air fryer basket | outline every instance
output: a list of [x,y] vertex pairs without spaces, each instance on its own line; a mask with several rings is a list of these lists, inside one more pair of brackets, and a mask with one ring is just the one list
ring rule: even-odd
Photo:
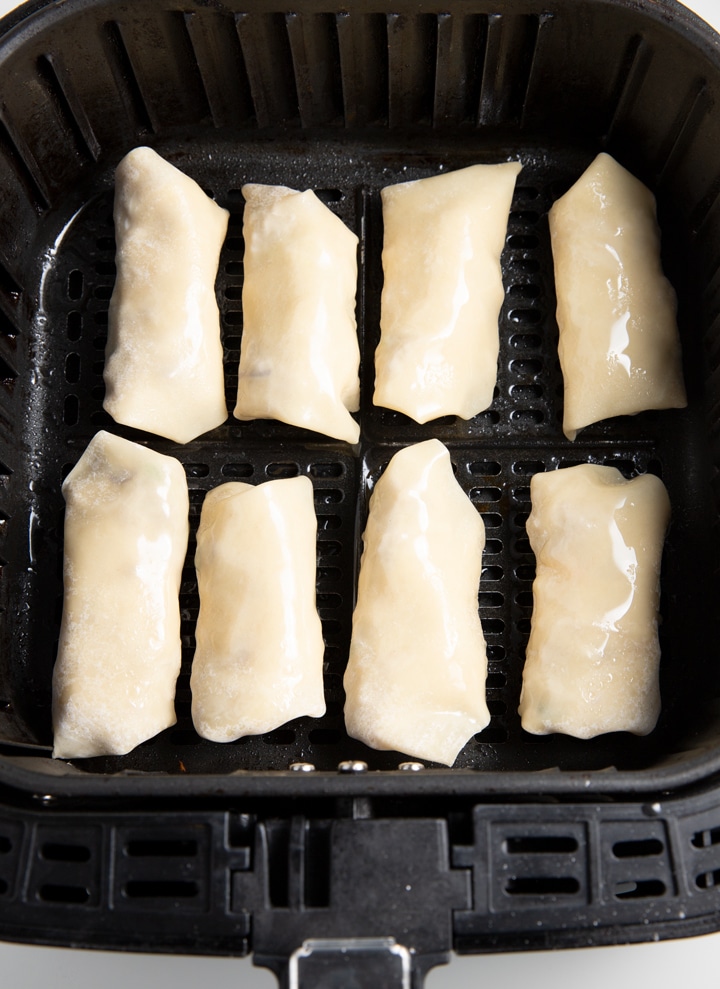
[[[0,931],[5,938],[153,950],[247,953],[276,970],[287,984],[325,985],[344,964],[382,984],[421,984],[423,972],[455,950],[483,951],[681,936],[716,929],[720,912],[719,540],[720,496],[720,41],[705,25],[671,0],[457,0],[444,4],[362,0],[345,8],[307,0],[287,10],[268,0],[71,0],[28,3],[0,23]],[[50,688],[62,603],[62,479],[98,429],[110,429],[179,458],[188,476],[193,534],[205,492],[224,480],[309,475],[319,519],[317,600],[325,636],[327,715],[224,746],[200,740],[190,720],[189,674],[198,604],[191,537],[181,593],[184,662],[177,693],[177,725],[124,757],[63,762],[50,760]],[[313,189],[361,237],[358,320],[362,354],[361,451],[280,423],[234,421],[183,447],[116,425],[102,409],[107,310],[114,279],[113,171],[124,153],[148,143],[202,185],[232,215],[218,275],[228,401],[233,402],[242,328],[242,184],[250,180]],[[433,436],[448,444],[459,481],[484,518],[488,539],[478,606],[488,643],[490,726],[466,746],[452,769],[420,765],[397,753],[373,752],[344,734],[341,692],[368,491],[396,448]],[[663,563],[661,643],[663,714],[651,736],[606,735],[588,742],[521,731],[517,706],[531,610],[534,561],[525,532],[532,473],[584,461],[616,465],[627,477],[647,470],[663,476],[674,512]],[[510,157],[522,160],[502,263],[505,285],[498,380],[493,407],[466,423],[451,416],[420,427],[400,414],[372,407],[373,355],[379,332],[383,185]],[[677,291],[689,408],[620,418],[586,429],[574,444],[564,439],[548,209],[600,150],[608,150],[657,193],[665,269]]]

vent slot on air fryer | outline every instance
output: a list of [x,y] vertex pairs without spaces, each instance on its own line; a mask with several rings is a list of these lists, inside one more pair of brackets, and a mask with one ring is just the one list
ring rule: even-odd
[[720,884],[720,828],[717,811],[713,811],[687,821],[685,830],[686,838],[686,867],[694,887],[710,897]]
[[210,846],[211,836],[208,826],[198,824],[186,828],[169,826],[160,837],[149,824],[146,828],[117,829],[115,840],[116,853],[114,865],[115,883],[115,907],[132,910],[133,904],[142,903],[142,909],[163,910],[173,903],[175,909],[195,911],[206,909],[209,895]]
[[102,871],[104,863],[103,836],[101,828],[84,826],[68,827],[64,830],[46,825],[37,825],[34,836],[35,854],[31,860],[28,882],[28,896],[44,903],[53,904],[64,904],[71,907],[96,907],[101,903],[103,887]]
[[614,898],[620,901],[635,899],[658,899],[676,891],[669,851],[669,843],[665,825],[661,822],[644,822],[641,826],[633,822],[607,822],[601,824],[600,835],[603,858],[603,873],[605,888]]
[[493,857],[493,908],[499,912],[514,910],[518,901],[522,901],[524,910],[550,902],[557,904],[585,902],[588,896],[586,852],[587,836],[585,825],[581,823],[536,823],[519,821],[515,822],[498,822],[491,825],[490,851]]

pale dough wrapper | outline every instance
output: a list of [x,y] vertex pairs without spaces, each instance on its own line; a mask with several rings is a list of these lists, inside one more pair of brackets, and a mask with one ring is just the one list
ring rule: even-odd
[[660,265],[660,233],[656,218],[655,200],[649,189],[607,154],[601,153],[567,193],[554,204],[549,214],[557,296],[558,350],[564,381],[564,406],[563,431],[573,441],[578,430],[609,417],[635,414],[648,409],[684,408],[687,403],[682,371],[681,350],[676,320],[676,296]]
[[195,653],[191,672],[192,718],[200,736],[215,742],[228,742],[243,736],[264,734],[300,716],[321,717],[325,712],[323,673],[324,645],[321,624],[316,608],[316,522],[312,483],[306,476],[266,482],[257,486],[229,481],[210,491],[204,500],[197,538],[196,564],[200,600]]
[[64,602],[58,655],[53,674],[54,757],[64,758],[121,755],[175,723],[175,687],[181,664],[179,588],[188,539],[188,493],[184,470],[179,461],[103,431],[97,433],[62,486],[65,502]]
[[381,337],[376,351],[374,404],[404,413],[421,424],[448,414],[468,419],[491,406],[497,375],[499,344],[498,319],[504,296],[500,259],[505,242],[509,212],[520,164],[512,162],[492,165],[475,165],[449,173],[387,187],[381,190],[384,228],[382,259],[384,279],[381,301]]
[[456,481],[447,449],[435,438],[397,452],[375,486],[370,501],[353,623],[349,661],[344,680],[346,694],[345,717],[348,734],[377,749],[394,750],[425,760],[451,765],[466,742],[490,722],[486,698],[486,647],[478,611],[478,595],[485,535],[483,520]]
[[524,730],[536,734],[558,732],[585,739],[607,732],[625,731],[644,736],[654,729],[660,711],[658,615],[661,556],[670,513],[669,497],[661,480],[650,473],[627,480],[613,467],[586,464],[534,475],[531,481],[532,510],[526,528],[537,562],[533,591],[534,603],[519,709]]
[[359,410],[359,349],[355,316],[358,238],[312,191],[298,192],[284,187],[249,184],[241,189],[246,200],[243,227],[244,245],[243,326],[235,417],[241,420],[274,419],[355,444],[361,431],[350,413]]
[[106,395],[103,406],[116,421],[185,443],[223,423],[227,418],[219,312],[214,287],[229,216],[191,179],[147,147],[139,147],[127,154],[117,167],[114,210],[117,276],[109,308],[105,371]]

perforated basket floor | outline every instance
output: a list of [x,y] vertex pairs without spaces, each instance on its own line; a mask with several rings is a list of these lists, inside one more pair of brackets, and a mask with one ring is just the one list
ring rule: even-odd
[[[569,147],[538,162],[536,152],[516,151],[525,164],[513,202],[503,260],[506,299],[501,316],[498,384],[491,409],[467,422],[450,416],[420,427],[403,415],[372,406],[373,356],[378,337],[382,230],[379,189],[386,184],[498,157],[486,148],[467,157],[455,149],[424,156],[365,147],[321,148],[303,155],[276,143],[271,160],[243,148],[235,180],[310,186],[363,238],[359,319],[362,346],[361,454],[324,437],[270,421],[242,424],[230,418],[223,427],[183,447],[117,426],[102,408],[107,309],[114,278],[112,192],[100,192],[72,219],[45,270],[39,306],[52,330],[37,366],[33,408],[40,431],[51,438],[34,467],[29,544],[27,642],[32,657],[34,694],[25,687],[20,703],[39,742],[49,741],[49,690],[62,606],[62,480],[98,428],[115,430],[178,457],[187,469],[193,530],[181,590],[184,661],[177,694],[178,725],[127,756],[79,762],[91,772],[116,772],[123,769],[197,773],[281,769],[302,759],[321,769],[334,769],[342,759],[363,759],[373,768],[396,768],[403,754],[377,753],[348,738],[344,730],[342,677],[347,659],[356,574],[369,490],[397,447],[436,435],[450,447],[458,481],[482,515],[488,538],[478,604],[488,645],[490,726],[468,744],[455,765],[474,769],[562,768],[642,767],[653,761],[696,710],[687,688],[687,666],[675,657],[687,654],[688,626],[702,626],[709,576],[689,563],[697,493],[682,483],[689,471],[691,413],[672,411],[616,420],[585,431],[576,443],[566,441],[561,432],[562,394],[547,213],[552,201],[586,165],[587,153]],[[616,735],[581,743],[562,736],[531,736],[521,730],[517,710],[532,604],[533,557],[525,532],[531,474],[535,472],[586,461],[616,465],[627,476],[650,470],[664,477],[673,499],[673,523],[665,554],[662,639],[665,704],[662,726],[648,740]],[[224,481],[240,478],[254,482],[301,473],[312,479],[319,525],[317,603],[323,621],[328,712],[324,719],[300,719],[261,738],[245,738],[228,746],[203,741],[191,727],[189,677],[198,604],[193,562],[194,536],[205,491]],[[232,147],[186,151],[178,161],[232,212],[217,288],[222,317],[228,403],[234,403],[242,325],[242,196],[235,187],[226,188]],[[53,621],[38,623],[34,616],[52,602]]]

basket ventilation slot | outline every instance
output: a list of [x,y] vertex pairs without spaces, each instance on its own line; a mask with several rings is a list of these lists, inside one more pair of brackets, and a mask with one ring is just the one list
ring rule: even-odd
[[12,391],[18,375],[17,371],[13,368],[7,360],[0,355],[0,384],[8,391]]
[[711,847],[720,843],[720,826],[714,828],[701,830],[694,833],[691,840],[691,844],[698,849]]
[[129,830],[117,829],[115,843],[115,865],[116,907],[133,910],[133,903],[142,902],[144,910],[165,910],[172,901],[184,910],[198,911],[206,905],[208,896],[209,852],[210,833],[206,825],[190,827],[184,831],[173,829],[157,838],[150,827]]
[[90,123],[81,100],[77,97],[72,82],[64,70],[62,58],[58,55],[48,54],[40,56],[37,65],[38,73],[44,84],[58,113],[74,140],[78,154],[96,162],[102,150]]
[[15,319],[13,315],[21,299],[22,289],[12,276],[5,265],[0,262],[0,331],[6,336],[16,336],[18,331],[15,325]]
[[694,82],[681,104],[674,127],[660,157],[662,165],[659,177],[659,186],[668,182],[687,154],[710,110],[710,97],[705,80],[700,78]]
[[697,888],[704,890],[713,889],[720,885],[720,869],[716,869],[708,872],[703,872],[697,875],[695,880]]
[[665,895],[666,891],[665,883],[660,880],[654,879],[643,879],[644,880],[618,882],[614,894],[616,898],[621,900],[649,898],[656,898]]
[[211,120],[211,113],[202,77],[183,13],[158,11],[156,15],[120,23],[112,20],[106,27],[116,65],[118,82],[124,91],[124,103],[140,130],[159,133],[167,126],[202,123]]
[[188,839],[166,840],[131,840],[126,844],[125,849],[127,855],[133,857],[181,857],[186,858],[198,856],[198,841]]
[[508,838],[506,842],[506,849],[509,854],[527,854],[572,853],[578,851],[578,842],[576,838],[571,836],[541,835],[534,836],[516,836]]
[[419,123],[431,125],[435,84],[434,75],[436,60],[433,56],[437,42],[437,20],[433,15],[425,14],[410,15],[402,14],[389,14],[387,21],[389,87],[389,125],[393,127]]
[[576,894],[580,888],[580,883],[576,878],[568,876],[526,876],[522,877],[512,877],[506,882],[505,890],[508,894],[538,897],[553,897]]
[[14,324],[4,311],[2,304],[0,302],[0,339],[11,341],[13,341],[17,335],[17,330]]
[[495,909],[502,911],[521,909],[534,909],[551,902],[557,905],[582,902],[587,899],[585,832],[584,825],[520,824],[499,824],[493,825],[494,839],[491,847],[496,850],[492,871],[496,875],[493,881]]
[[613,846],[612,850],[615,858],[628,858],[652,856],[662,854],[664,850],[664,845],[659,839],[653,838],[647,839],[640,839],[616,842]]
[[197,12],[185,12],[183,18],[213,122],[216,127],[239,125],[249,120],[253,114],[251,92],[237,32],[232,18],[203,16]]
[[652,60],[653,50],[646,40],[638,34],[629,39],[626,56],[620,68],[618,79],[618,95],[613,99],[611,104],[614,108],[613,115],[607,129],[606,140],[610,141],[622,130],[626,119],[631,117],[631,113],[644,83]]
[[75,904],[79,905],[88,903],[90,899],[90,891],[85,887],[76,885],[66,884],[46,883],[39,888],[38,895],[40,899],[48,903],[54,903]]
[[332,14],[309,15],[296,13],[290,13],[285,16],[298,97],[300,120],[303,127],[310,127],[320,124],[342,121],[343,107],[340,78],[340,55],[335,20]]
[[[345,123],[347,127],[357,127],[373,122],[388,122],[388,50],[386,18],[381,14],[339,13],[336,19]],[[368,65],[374,66],[372,73],[365,70]]]
[[720,844],[720,826],[713,826],[711,821],[707,826],[692,831],[689,840],[690,845],[693,850],[693,859],[689,867],[695,875],[695,886],[699,889],[704,891],[716,889],[720,884],[720,862],[716,849]]
[[230,462],[222,465],[221,470],[222,477],[233,479],[248,478],[252,476],[254,472],[253,464],[247,463]]
[[91,849],[84,845],[71,844],[51,842],[46,842],[41,849],[41,856],[46,860],[50,861],[73,862],[79,863],[89,861],[91,857],[92,853]]
[[298,99],[292,67],[292,61],[285,21],[282,14],[243,13],[237,16],[236,24],[246,68],[257,124],[261,129],[296,119],[298,111]]
[[448,13],[438,14],[437,31],[437,53],[435,71],[435,86],[433,110],[433,122],[436,127],[453,126],[476,120],[480,99],[483,67],[487,42],[487,17],[479,15],[456,16]]
[[669,859],[667,838],[663,824],[655,823],[639,826],[632,822],[608,822],[603,825],[603,871],[606,888],[617,901],[660,898],[674,893],[674,880]]
[[73,831],[38,825],[35,840],[35,853],[30,864],[29,897],[46,904],[64,904],[70,906],[96,907],[100,905],[102,842],[101,829],[83,827]]
[[181,880],[134,880],[126,883],[123,889],[125,895],[131,899],[153,899],[157,900],[181,898],[186,899],[196,898],[199,894],[199,884],[193,881]]
[[111,21],[104,25],[108,41],[108,52],[112,55],[116,70],[116,79],[121,86],[121,95],[129,113],[134,120],[136,128],[139,132],[153,133],[155,129],[127,49],[119,24]]
[[31,205],[37,210],[41,211],[47,209],[50,199],[48,191],[43,178],[32,155],[10,123],[6,111],[4,117],[0,115],[0,153],[12,167]]
[[494,14],[489,17],[487,35],[487,47],[481,92],[478,122],[482,125],[521,122],[525,105],[539,33],[539,17],[532,15],[506,15]]

